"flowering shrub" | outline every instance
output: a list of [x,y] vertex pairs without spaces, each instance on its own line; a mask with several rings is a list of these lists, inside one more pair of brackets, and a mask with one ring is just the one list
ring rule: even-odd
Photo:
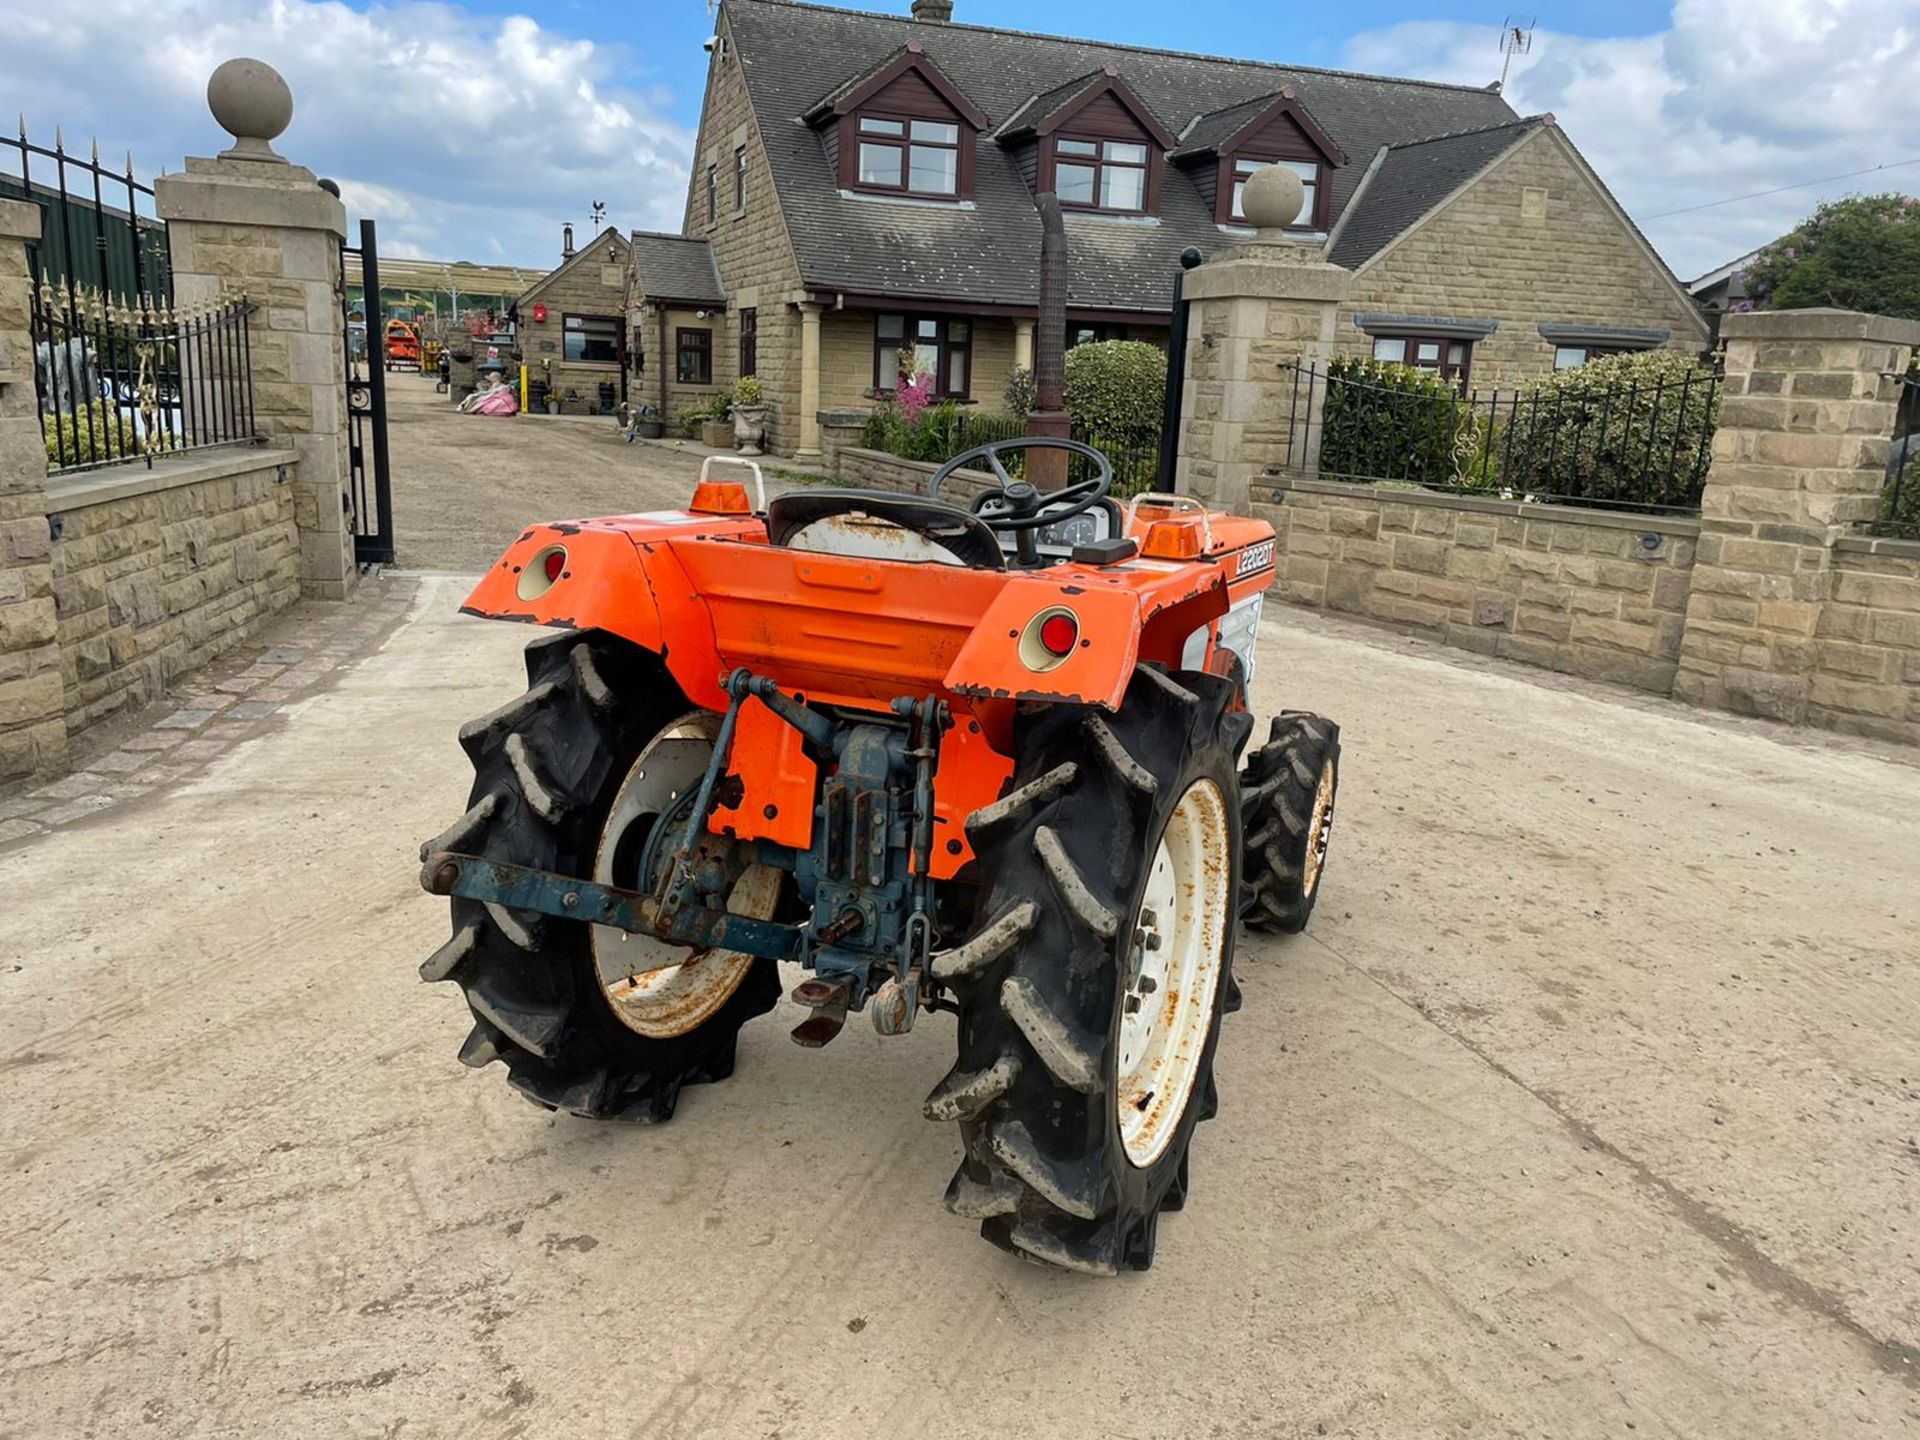
[[903,374],[895,385],[895,401],[904,420],[909,426],[917,421],[931,400],[933,389],[933,379],[931,375],[922,372],[909,377]]
[[1736,314],[1758,309],[1789,309],[1825,306],[1920,319],[1920,201],[1911,195],[1885,194],[1826,203],[1790,234],[1761,252],[1747,270],[1735,276],[1747,296],[1730,307]]

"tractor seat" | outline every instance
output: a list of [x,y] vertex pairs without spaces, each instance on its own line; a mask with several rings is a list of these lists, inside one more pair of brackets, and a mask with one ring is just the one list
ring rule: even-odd
[[768,506],[768,534],[771,545],[794,550],[884,561],[939,564],[1004,571],[1007,561],[993,531],[979,518],[960,508],[924,498],[870,490],[837,488],[800,490],[775,497]]

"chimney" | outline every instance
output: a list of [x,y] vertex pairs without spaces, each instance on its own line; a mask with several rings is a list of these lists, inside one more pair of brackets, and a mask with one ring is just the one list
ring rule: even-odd
[[911,13],[914,20],[921,23],[944,24],[951,21],[953,10],[953,0],[912,0]]
[[575,253],[573,229],[571,223],[563,224],[563,260],[571,258]]

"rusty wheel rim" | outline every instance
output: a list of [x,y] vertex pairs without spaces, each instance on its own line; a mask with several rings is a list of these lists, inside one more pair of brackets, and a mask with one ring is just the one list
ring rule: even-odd
[[[593,953],[604,997],[617,1019],[648,1039],[669,1039],[691,1032],[725,1005],[749,973],[755,958],[739,952],[681,947],[598,924],[591,931]],[[628,872],[646,831],[687,789],[697,786],[710,758],[719,718],[706,711],[693,711],[660,730],[635,761],[614,800],[596,853],[594,877],[598,882],[633,886],[637,876]],[[728,897],[731,912],[769,920],[779,901],[781,874],[770,866],[751,866],[739,877]],[[686,955],[679,965],[635,975],[634,966],[658,958],[663,949]]]
[[1158,842],[1131,930],[1132,946],[1123,978],[1115,1070],[1116,1119],[1123,1147],[1132,1166],[1147,1168],[1165,1153],[1193,1096],[1211,1025],[1231,907],[1230,833],[1225,799],[1213,781],[1202,779],[1190,786],[1176,805]]
[[1316,891],[1329,845],[1337,785],[1338,757],[1328,756],[1321,769],[1309,822],[1307,851],[1302,869],[1302,894],[1309,897]]

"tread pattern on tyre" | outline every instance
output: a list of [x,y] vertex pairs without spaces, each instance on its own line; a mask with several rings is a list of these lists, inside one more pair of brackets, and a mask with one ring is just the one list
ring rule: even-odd
[[1318,894],[1304,891],[1305,863],[1312,838],[1309,831],[1319,777],[1326,762],[1340,756],[1339,727],[1331,721],[1309,712],[1283,712],[1272,720],[1268,741],[1250,752],[1240,778],[1245,857],[1240,907],[1241,922],[1256,930],[1295,934],[1306,927]]
[[[684,1085],[725,1079],[733,1070],[737,1032],[746,1021],[773,1008],[781,992],[775,962],[758,961],[728,1001],[697,1029],[673,1039],[644,1038],[618,1021],[601,989],[586,925],[455,897],[452,902],[452,937],[420,967],[424,981],[452,980],[462,988],[475,1022],[458,1058],[475,1068],[501,1061],[514,1088],[544,1107],[597,1118],[657,1121],[671,1118]],[[589,874],[614,795],[641,749],[660,729],[692,708],[657,656],[599,632],[564,632],[534,641],[525,652],[530,688],[519,698],[462,727],[458,738],[476,770],[468,811],[421,851],[450,850],[568,874]]]
[[1192,1128],[1214,1103],[1211,1070],[1220,1014],[1235,999],[1230,926],[1216,1007],[1189,1107],[1162,1159],[1141,1170],[1127,1161],[1115,1119],[1114,1027],[1119,998],[1119,951],[1128,946],[1154,839],[1188,784],[1207,775],[1233,800],[1236,753],[1250,727],[1233,707],[1238,687],[1214,675],[1166,672],[1142,665],[1114,715],[1062,704],[1020,718],[1016,731],[1016,767],[1008,795],[977,813],[966,827],[981,865],[974,928],[931,961],[934,976],[952,987],[960,1015],[958,1059],[924,1104],[929,1119],[959,1123],[965,1154],[946,1192],[948,1210],[979,1221],[983,1237],[1025,1258],[1068,1270],[1099,1274],[1151,1265],[1159,1210],[1183,1202]]

